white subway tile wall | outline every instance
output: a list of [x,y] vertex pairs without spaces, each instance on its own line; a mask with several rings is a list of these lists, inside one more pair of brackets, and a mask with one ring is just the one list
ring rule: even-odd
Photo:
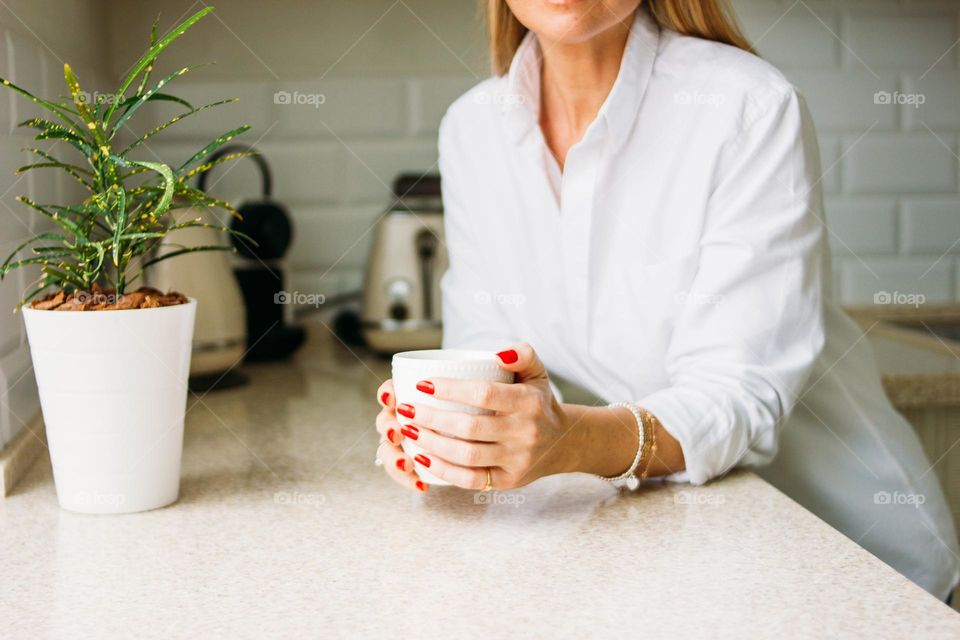
[[[26,284],[24,273],[15,273],[0,283],[0,404],[0,445],[6,444],[22,427],[21,423],[31,419],[36,409],[36,391],[29,364],[25,335],[20,314],[12,313]],[[18,132],[12,136],[18,118],[33,115],[14,102],[12,96],[5,93],[0,96],[0,170],[0,213],[5,217],[0,229],[0,249],[3,259],[25,239],[29,237],[35,224],[32,215],[15,200],[17,195],[34,196],[32,176],[15,174],[16,169],[25,164],[27,155],[21,150],[30,140]],[[4,53],[0,65],[0,75],[15,81],[29,79],[42,91],[46,75],[45,62],[39,48],[19,34],[3,29],[0,33],[0,52]],[[15,413],[11,407],[28,404],[26,413]]]
[[[958,134],[960,130],[960,4],[950,1],[843,0],[817,1],[733,0],[746,31],[764,57],[780,67],[806,97],[819,131],[830,241],[837,273],[834,295],[850,304],[873,300],[873,293],[902,288],[905,293],[922,291],[929,301],[953,300],[958,288],[955,250],[941,257],[960,236],[960,194],[958,190]],[[474,75],[431,77],[290,79],[272,67],[284,80],[188,82],[185,94],[198,100],[236,94],[242,101],[216,114],[206,114],[151,148],[155,153],[182,156],[234,122],[252,122],[256,128],[244,138],[261,147],[276,171],[276,196],[290,205],[298,231],[290,258],[292,287],[317,289],[328,294],[359,284],[372,224],[389,201],[389,182],[401,171],[435,170],[437,126],[448,104],[477,81]],[[234,199],[255,196],[257,189],[251,167],[218,172],[216,194]],[[435,37],[425,30],[408,32],[407,38]],[[153,113],[169,108],[159,104]]]
[[956,301],[960,288],[957,246],[960,242],[960,195],[958,189],[960,114],[960,4],[954,1],[878,0],[791,1],[732,0],[748,34],[764,57],[780,67],[807,99],[819,132],[826,197],[825,209],[834,269],[834,296],[848,304],[867,304],[896,298],[895,294],[921,294],[927,302]]
[[[834,256],[834,295],[849,303],[873,303],[878,293],[923,294],[930,303],[960,298],[960,148],[960,3],[953,0],[733,0],[742,24],[762,55],[783,70],[807,98],[819,131],[829,239]],[[482,38],[464,45],[461,21],[475,21],[475,3],[430,4],[445,17],[414,20],[407,15],[420,7],[414,2],[410,8],[390,10],[368,38],[388,38],[392,48],[433,46],[432,55],[457,57],[446,66],[425,57],[419,69],[403,54],[397,63],[371,61],[369,71],[353,57],[371,55],[367,40],[311,67],[288,43],[289,61],[264,48],[262,35],[248,36],[244,30],[209,29],[203,41],[186,42],[178,55],[203,61],[220,49],[253,56],[233,66],[228,59],[179,80],[177,93],[196,103],[237,95],[239,103],[190,118],[144,147],[142,159],[185,160],[207,140],[242,122],[255,128],[237,141],[259,146],[274,169],[274,196],[289,205],[298,234],[289,257],[292,289],[330,294],[359,288],[372,225],[390,202],[389,184],[399,172],[436,170],[436,132],[441,117],[452,100],[481,79],[459,57],[483,47]],[[10,137],[10,124],[25,116],[24,105],[0,94],[0,192],[5,205],[26,186],[41,199],[52,199],[58,190],[69,199],[73,185],[43,176],[16,185],[8,171],[25,139]],[[59,75],[60,61],[29,37],[21,25],[0,23],[5,35],[0,70],[32,85],[51,84]],[[260,186],[252,163],[242,162],[212,174],[212,192],[235,201],[258,197]],[[24,354],[19,319],[0,313],[0,369],[20,360],[4,358],[4,353]],[[6,247],[27,231],[11,218],[4,226],[0,241]],[[142,123],[177,111],[160,103],[143,110]],[[125,40],[114,38],[111,57],[124,60],[140,52],[126,49]],[[0,305],[9,306],[19,283],[0,284]],[[90,77],[117,75],[105,60],[105,68],[79,70]],[[162,0],[164,14],[179,15],[185,7]],[[234,9],[256,10],[256,3],[240,1]],[[317,14],[316,34],[329,26]],[[143,132],[133,119],[129,137]],[[18,372],[1,370],[6,380],[15,380]],[[37,225],[17,206],[18,215]],[[279,8],[272,23],[283,20]]]
[[[37,159],[24,148],[36,147],[49,150],[57,144],[35,142],[27,129],[15,127],[19,123],[41,113],[34,105],[5,89],[0,94],[0,215],[4,216],[0,229],[0,261],[30,235],[49,229],[51,223],[15,200],[18,195],[25,195],[38,202],[59,202],[83,197],[82,187],[55,171],[41,170],[15,175],[16,169]],[[39,275],[36,268],[14,272],[0,283],[0,448],[27,425],[39,409],[36,386],[21,316],[13,311],[25,290]],[[62,63],[43,43],[37,32],[32,33],[13,17],[13,12],[32,22],[31,15],[44,11],[39,6],[30,11],[13,2],[14,8],[3,6],[10,16],[0,12],[0,75],[38,94],[46,96],[63,94]],[[75,69],[82,82],[102,86],[102,71],[81,62]],[[89,47],[89,43],[73,42],[70,46]],[[52,39],[49,30],[42,33]],[[86,60],[91,56],[80,54]]]
[[[440,119],[451,102],[479,80],[475,78],[412,78],[401,79],[333,79],[252,83],[210,82],[183,79],[180,94],[201,104],[218,98],[239,96],[241,101],[195,116],[189,126],[171,128],[162,141],[148,143],[143,153],[175,161],[185,160],[211,138],[241,123],[253,123],[254,128],[235,142],[255,145],[267,159],[273,173],[273,195],[290,208],[297,233],[288,259],[291,269],[290,288],[333,294],[359,287],[366,256],[372,237],[372,225],[390,203],[392,181],[402,171],[437,171],[436,134]],[[211,173],[209,190],[217,196],[236,202],[260,197],[260,181],[252,162],[242,160]],[[160,103],[150,105],[144,123],[177,113],[172,105]],[[135,128],[130,134],[143,134]]]
[[[28,354],[21,317],[12,313],[24,288],[24,274],[15,273],[0,283],[0,376],[0,447],[23,427],[18,421],[31,419],[35,410],[35,386],[30,373],[29,361],[21,356]],[[11,95],[2,94],[0,98],[0,212],[4,217],[4,223],[0,227],[0,252],[4,257],[30,235],[34,224],[32,216],[15,201],[17,194],[31,195],[31,179],[26,176],[16,176],[14,171],[25,163],[26,156],[21,150],[28,138],[11,135],[19,114]],[[41,89],[45,75],[43,60],[36,47],[32,47],[17,35],[3,29],[0,33],[0,53],[4,53],[0,65],[0,74],[11,79],[32,77]],[[34,405],[24,414],[15,413],[10,408],[12,404],[22,406],[23,400]],[[19,45],[14,56],[14,44]]]

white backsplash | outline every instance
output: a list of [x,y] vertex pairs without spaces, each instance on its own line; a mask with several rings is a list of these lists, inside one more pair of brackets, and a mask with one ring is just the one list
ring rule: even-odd
[[[189,34],[170,54],[173,65],[216,59],[218,64],[185,77],[172,91],[195,102],[237,95],[241,102],[179,124],[144,150],[144,159],[183,160],[233,124],[250,123],[255,129],[236,141],[258,145],[274,168],[276,197],[289,206],[298,232],[289,259],[292,290],[329,294],[359,288],[372,225],[389,201],[389,184],[400,171],[436,170],[436,129],[448,104],[482,76],[484,43],[474,4],[421,0],[404,3],[277,3],[267,16],[254,14],[263,5],[253,0],[235,0],[217,9],[224,28],[212,20],[202,35]],[[958,135],[960,131],[960,5],[948,0],[733,0],[745,28],[765,57],[782,68],[807,97],[819,130],[837,296],[850,303],[870,302],[878,290],[923,293],[929,301],[956,300],[960,289],[960,192],[958,188]],[[160,0],[148,11],[111,12],[106,27],[91,18],[102,4],[91,0],[9,0],[0,10],[0,73],[53,96],[62,93],[62,60],[74,62],[82,83],[94,90],[111,88],[124,63],[142,52],[144,37],[158,10],[171,21],[189,8],[189,1]],[[40,201],[76,198],[76,185],[56,175],[12,176],[31,140],[11,125],[31,115],[26,103],[0,93],[0,211],[8,217],[0,229],[0,249],[10,247],[41,224],[12,198],[22,192]],[[0,284],[0,446],[31,417],[36,403],[20,316],[6,313],[23,288],[23,273]],[[232,198],[257,197],[259,186],[253,164],[242,163],[214,175],[214,193]],[[924,94],[922,107],[877,105],[873,97],[878,91]],[[40,31],[27,28],[68,3],[72,14]],[[142,122],[159,114],[150,107]]]

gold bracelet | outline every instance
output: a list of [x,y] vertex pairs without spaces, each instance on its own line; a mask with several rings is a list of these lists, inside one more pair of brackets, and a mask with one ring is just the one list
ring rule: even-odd
[[646,435],[644,444],[646,450],[641,457],[641,462],[639,466],[640,471],[639,476],[641,480],[647,478],[653,459],[656,454],[656,426],[659,422],[655,416],[641,407],[640,410],[646,430]]
[[629,410],[635,419],[637,427],[638,441],[638,446],[636,454],[629,468],[618,476],[610,477],[596,475],[597,477],[611,483],[619,489],[627,488],[633,490],[639,486],[640,480],[636,474],[643,458],[643,454],[647,447],[649,427],[640,410],[637,406],[631,403],[622,402],[608,405],[609,409],[624,408]]

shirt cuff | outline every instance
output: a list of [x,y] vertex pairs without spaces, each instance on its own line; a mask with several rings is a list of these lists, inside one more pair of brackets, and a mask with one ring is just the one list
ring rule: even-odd
[[715,477],[721,475],[731,466],[737,464],[735,460],[729,465],[717,458],[721,456],[714,446],[720,436],[716,422],[713,418],[717,410],[700,395],[678,387],[670,387],[658,391],[643,398],[638,405],[655,416],[667,430],[679,443],[684,454],[685,470],[670,475],[665,478],[675,482],[688,482],[695,485],[703,484]]

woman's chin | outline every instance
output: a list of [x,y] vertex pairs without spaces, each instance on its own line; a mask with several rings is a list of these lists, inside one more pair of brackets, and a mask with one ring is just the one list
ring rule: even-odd
[[558,12],[553,16],[541,16],[533,28],[543,45],[552,43],[566,45],[578,44],[590,40],[598,31],[602,31],[605,25],[598,23],[594,16],[571,12]]
[[619,0],[613,3],[597,2],[597,0],[526,0],[513,3],[516,15],[522,23],[537,34],[542,43],[552,43],[566,45],[578,44],[586,41],[628,19],[636,8],[637,1]]
[[583,6],[587,4],[587,0],[542,0],[545,4],[559,8],[567,8],[572,9],[578,6]]

